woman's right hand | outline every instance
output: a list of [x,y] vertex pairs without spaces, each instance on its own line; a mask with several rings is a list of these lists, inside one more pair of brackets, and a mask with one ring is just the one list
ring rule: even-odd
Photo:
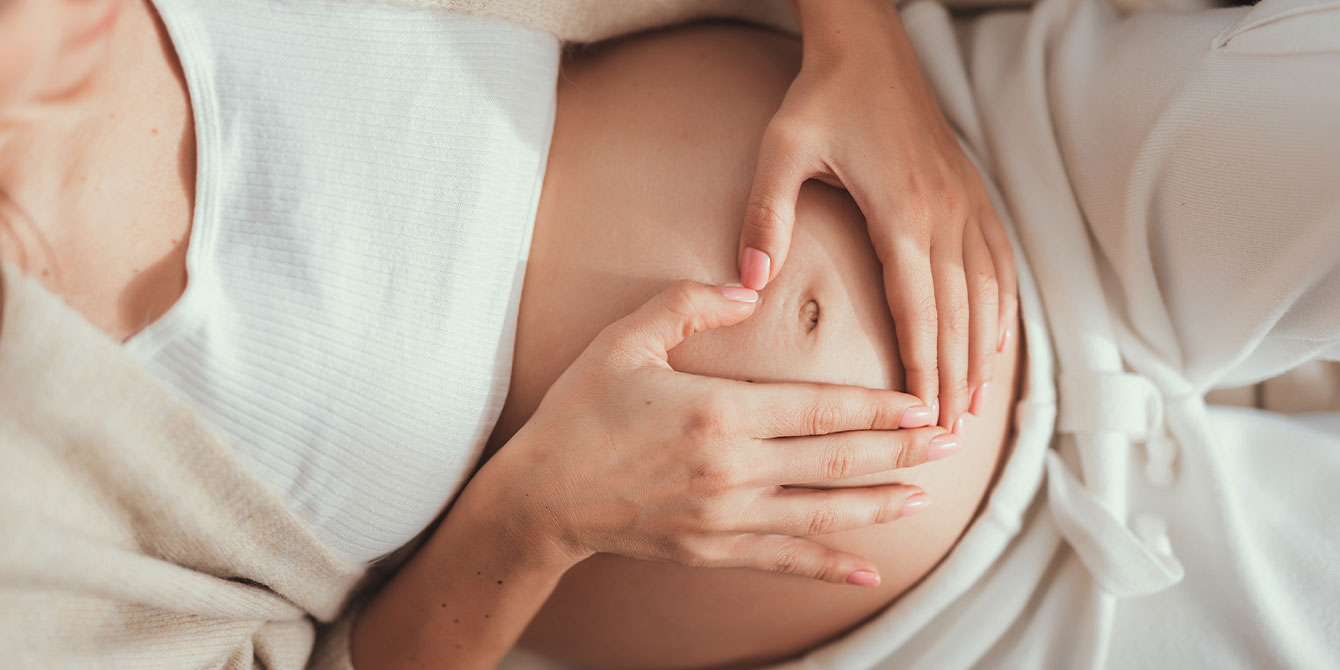
[[667,364],[667,352],[693,333],[738,323],[753,313],[758,294],[747,289],[681,282],[661,293],[631,315],[607,327],[553,385],[530,420],[478,474],[494,478],[504,518],[527,519],[524,527],[541,535],[525,542],[572,565],[598,551],[705,567],[741,567],[799,575],[835,583],[877,585],[878,571],[871,561],[815,543],[810,536],[889,522],[915,511],[929,500],[918,488],[896,484],[832,489],[783,487],[798,482],[825,482],[920,464],[931,455],[947,454],[953,436],[931,425],[935,417],[916,397],[896,392],[820,384],[740,382],[678,373]]

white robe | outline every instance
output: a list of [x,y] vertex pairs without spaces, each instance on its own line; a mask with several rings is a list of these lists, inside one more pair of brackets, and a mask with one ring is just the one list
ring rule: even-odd
[[1206,391],[1276,376],[1307,360],[1340,358],[1340,1],[1265,0],[1254,8],[1121,16],[1100,0],[1044,0],[1029,12],[999,12],[956,21],[929,1],[906,7],[903,17],[947,115],[994,187],[1020,254],[1027,355],[1026,389],[1015,413],[1020,437],[988,505],[946,561],[919,586],[860,629],[789,664],[785,668],[1135,668],[1335,667],[1340,661],[1340,517],[1332,491],[1340,479],[1340,415],[1292,416],[1205,404]]

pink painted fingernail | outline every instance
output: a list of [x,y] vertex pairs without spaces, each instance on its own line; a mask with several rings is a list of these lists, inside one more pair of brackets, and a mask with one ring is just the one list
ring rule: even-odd
[[965,418],[961,416],[955,421],[952,433],[961,436],[965,425]]
[[929,426],[933,425],[936,417],[932,407],[921,405],[907,408],[900,417],[899,428],[916,428]]
[[938,396],[932,400],[931,406],[934,417],[931,425],[935,425],[938,424],[940,416],[940,405],[938,401]]
[[729,286],[721,286],[719,289],[724,297],[732,301],[751,303],[757,302],[758,294],[755,290],[741,287]]
[[880,584],[880,577],[876,572],[865,570],[857,570],[848,575],[846,582],[849,584],[866,587],[874,587]]
[[990,382],[984,382],[977,387],[970,405],[970,413],[977,416],[981,416],[985,407],[990,386]]
[[751,247],[746,247],[742,255],[741,270],[741,283],[746,287],[756,290],[760,290],[764,288],[769,278],[771,261],[769,256],[761,250]]
[[958,450],[960,446],[958,436],[954,433],[945,433],[934,438],[930,441],[927,447],[926,456],[927,461],[931,461],[938,460],[952,454]]
[[998,345],[998,352],[1001,352],[1005,351],[1007,345],[1012,336],[1012,327],[1007,327],[1002,331]]
[[924,492],[920,492],[908,497],[904,502],[901,512],[902,517],[910,516],[918,513],[924,510],[929,504],[930,500],[928,495]]

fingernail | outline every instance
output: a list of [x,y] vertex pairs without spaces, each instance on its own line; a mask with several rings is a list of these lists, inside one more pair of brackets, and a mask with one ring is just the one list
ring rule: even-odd
[[741,272],[741,281],[744,286],[756,290],[760,290],[764,288],[768,280],[770,271],[770,257],[761,250],[751,247],[746,247],[742,255]]
[[964,417],[961,416],[955,421],[952,433],[961,436],[963,432],[965,421]]
[[1007,345],[1012,336],[1012,327],[1006,327],[1001,334],[998,345],[998,352],[1002,352],[1005,351]]
[[919,492],[910,496],[904,501],[900,515],[904,517],[916,514],[924,510],[929,504],[930,500],[928,495],[923,492]]
[[846,582],[849,584],[866,587],[874,587],[880,585],[880,577],[877,573],[866,570],[857,570],[848,575]]
[[927,447],[926,457],[928,461],[938,460],[950,455],[958,450],[960,446],[958,436],[954,433],[946,433],[932,439],[929,443]]
[[932,400],[931,406],[934,418],[931,425],[935,425],[938,424],[940,416],[940,406],[938,400],[938,396]]
[[990,382],[984,382],[977,387],[970,405],[970,413],[977,416],[981,416],[985,407],[990,386]]
[[899,428],[915,428],[933,425],[935,421],[935,411],[929,406],[920,405],[908,408],[904,411],[900,419]]
[[724,297],[732,301],[751,303],[757,302],[758,294],[755,290],[741,287],[727,286],[721,286],[719,289]]

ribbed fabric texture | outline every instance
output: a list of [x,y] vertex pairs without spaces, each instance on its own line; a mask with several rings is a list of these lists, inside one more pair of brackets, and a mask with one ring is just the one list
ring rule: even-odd
[[519,295],[553,122],[559,45],[554,37],[497,19],[371,3],[257,0],[160,0],[157,4],[184,68],[194,109],[198,157],[196,208],[188,255],[189,283],[185,294],[166,316],[127,344],[133,355],[188,398],[322,537],[348,558],[366,562],[398,548],[424,528],[455,494],[474,465],[505,398]]

